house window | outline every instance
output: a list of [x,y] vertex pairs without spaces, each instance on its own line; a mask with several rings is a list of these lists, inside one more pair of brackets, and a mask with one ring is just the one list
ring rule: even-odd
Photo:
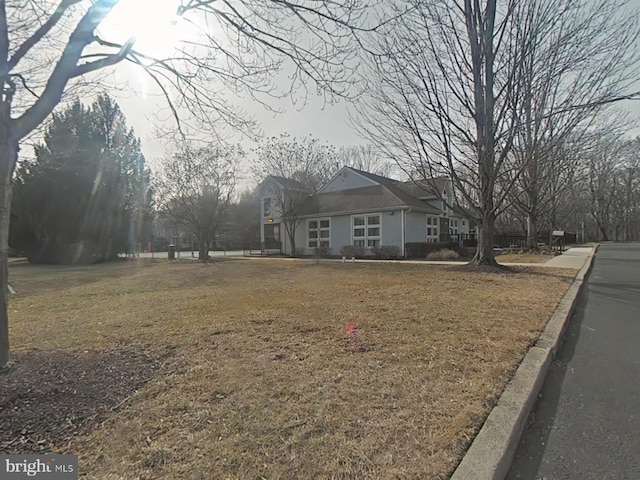
[[324,247],[330,247],[330,219],[309,220],[307,223],[308,240],[307,244],[309,248]]
[[374,214],[372,215],[352,216],[352,229],[353,245],[363,247],[375,247],[380,246],[381,232],[381,214]]
[[433,242],[437,242],[439,238],[439,217],[435,216],[431,216],[427,215],[426,239],[429,243]]
[[263,217],[271,217],[272,215],[272,198],[270,197],[264,197],[263,200]]

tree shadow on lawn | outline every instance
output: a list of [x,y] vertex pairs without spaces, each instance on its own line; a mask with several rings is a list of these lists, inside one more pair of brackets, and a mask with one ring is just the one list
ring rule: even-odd
[[15,365],[7,374],[0,376],[0,454],[24,454],[52,452],[66,444],[72,437],[88,432],[96,425],[102,422],[130,395],[160,373],[162,360],[129,347],[108,351],[90,351],[67,353],[52,351],[34,351],[14,356]]
[[455,272],[485,273],[496,274],[517,274],[523,272],[515,267],[506,266],[498,264],[496,265],[478,265],[471,263],[465,263],[467,264],[455,265],[447,266],[446,269]]
[[36,264],[25,262],[13,262],[9,264],[9,282],[18,294],[33,293],[45,290],[60,290],[79,285],[83,285],[111,278],[117,278],[135,272],[138,264],[135,259],[130,260],[120,258],[111,262],[106,262],[88,265],[64,265]]
[[565,279],[573,279],[577,274],[579,269],[555,268],[546,267],[542,265],[533,267],[527,266],[510,266],[498,265],[494,266],[484,265],[465,264],[445,267],[448,271],[459,272],[515,275],[519,274],[549,277],[555,277]]

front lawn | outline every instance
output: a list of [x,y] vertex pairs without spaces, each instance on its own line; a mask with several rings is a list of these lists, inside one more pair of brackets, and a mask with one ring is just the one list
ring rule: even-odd
[[[10,300],[11,339],[18,366],[0,382],[0,452],[7,453],[46,451],[80,454],[80,473],[88,478],[248,479],[389,478],[444,479],[451,474],[529,346],[535,341],[576,272],[570,270],[520,268],[507,272],[429,265],[346,263],[239,259],[207,264],[142,260],[81,268],[11,266],[10,277],[17,294]],[[46,415],[45,429],[39,416]]]
[[526,263],[531,264],[536,263],[545,263],[554,257],[554,255],[542,253],[526,253],[509,253],[497,256],[496,258],[497,262],[501,264],[518,263]]

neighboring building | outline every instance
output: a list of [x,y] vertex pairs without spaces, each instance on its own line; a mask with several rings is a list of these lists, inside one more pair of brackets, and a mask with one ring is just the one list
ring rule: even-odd
[[365,172],[349,167],[344,167],[315,194],[309,195],[303,185],[298,182],[280,177],[267,177],[259,189],[261,201],[261,239],[264,251],[290,253],[291,247],[278,204],[282,204],[283,191],[299,197],[294,215],[297,225],[295,232],[295,247],[301,253],[312,254],[317,247],[330,248],[333,254],[338,254],[343,246],[352,245],[369,249],[382,246],[396,246],[404,257],[406,243],[449,241],[453,236],[457,238],[474,233],[473,224],[458,211],[450,208],[453,203],[453,193],[449,180],[440,177],[427,183],[403,182]]

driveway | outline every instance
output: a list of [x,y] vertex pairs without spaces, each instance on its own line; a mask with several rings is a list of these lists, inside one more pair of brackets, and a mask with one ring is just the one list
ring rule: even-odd
[[640,360],[640,243],[625,244],[604,244],[600,246],[590,275],[578,303],[576,311],[567,328],[565,339],[550,370],[538,400],[538,404],[532,413],[507,479],[542,480],[635,480],[640,479]]

